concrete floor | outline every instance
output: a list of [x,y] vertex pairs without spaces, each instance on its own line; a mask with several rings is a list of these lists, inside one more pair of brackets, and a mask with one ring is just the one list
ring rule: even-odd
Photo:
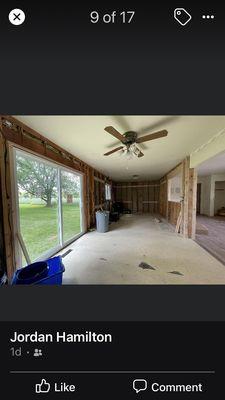
[[[61,255],[70,249],[72,250],[63,260],[66,269],[63,284],[225,284],[225,266],[192,240],[183,238],[173,232],[169,225],[163,222],[157,223],[154,216],[146,214],[144,215],[125,215],[117,222],[111,223],[109,232],[105,233],[91,232],[84,235],[61,252]],[[142,261],[156,269],[143,269],[138,266]]]

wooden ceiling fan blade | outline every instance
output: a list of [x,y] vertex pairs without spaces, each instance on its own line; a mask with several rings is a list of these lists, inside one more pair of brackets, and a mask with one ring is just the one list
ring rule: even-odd
[[107,156],[113,154],[113,153],[118,151],[124,148],[122,147],[124,146],[120,146],[104,154],[104,156]]
[[124,136],[117,131],[114,127],[110,126],[106,127],[105,126],[104,130],[112,135],[123,143],[124,141]]
[[152,140],[167,136],[168,135],[168,131],[166,130],[162,130],[157,132],[138,138],[137,137],[136,143],[141,143]]

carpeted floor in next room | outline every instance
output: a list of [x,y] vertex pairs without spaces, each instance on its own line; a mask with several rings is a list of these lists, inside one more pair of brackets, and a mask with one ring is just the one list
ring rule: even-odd
[[225,284],[225,266],[191,239],[185,239],[174,233],[170,226],[163,222],[158,223],[153,215],[146,214],[142,215],[123,215],[120,221],[110,224],[110,231],[106,233],[90,232],[84,235],[61,252],[63,254],[72,249],[63,259],[65,270],[63,284]]

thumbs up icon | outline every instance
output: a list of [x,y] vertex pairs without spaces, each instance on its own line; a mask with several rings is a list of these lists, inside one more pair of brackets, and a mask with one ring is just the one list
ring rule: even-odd
[[48,393],[50,390],[50,385],[51,384],[47,383],[48,382],[44,379],[43,378],[40,384],[36,384],[35,387],[35,392],[38,393]]

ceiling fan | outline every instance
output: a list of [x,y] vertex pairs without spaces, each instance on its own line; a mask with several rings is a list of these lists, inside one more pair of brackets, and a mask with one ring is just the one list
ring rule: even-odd
[[104,154],[104,156],[108,156],[116,152],[121,150],[123,155],[124,154],[129,158],[135,156],[139,158],[144,156],[143,152],[138,148],[137,144],[167,136],[168,134],[167,130],[163,130],[150,134],[140,137],[139,138],[137,132],[131,131],[126,132],[123,134],[119,133],[114,127],[110,126],[104,128],[105,131],[109,133],[120,141],[122,144],[121,146],[117,147],[110,151]]

